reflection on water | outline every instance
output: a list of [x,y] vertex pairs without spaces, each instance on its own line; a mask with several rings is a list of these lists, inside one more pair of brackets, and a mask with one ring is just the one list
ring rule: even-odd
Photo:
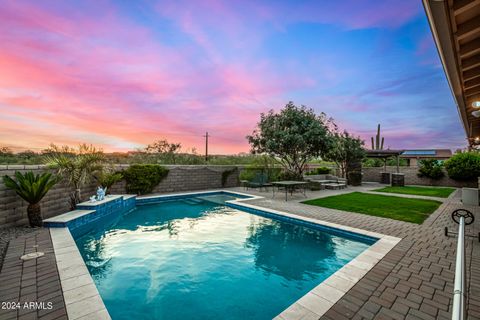
[[[336,258],[335,253],[335,245],[330,235],[296,225],[270,220],[264,220],[259,223],[252,223],[249,227],[249,236],[246,241],[246,247],[253,249],[254,253],[256,266],[269,273],[274,273],[283,277],[288,280],[304,280],[307,278],[314,278],[318,274],[328,270],[328,261]],[[294,268],[291,264],[295,264]]]
[[281,222],[235,210],[211,202],[201,201],[172,201],[155,205],[142,206],[109,226],[98,225],[96,230],[76,240],[82,254],[113,319],[271,319],[323,280],[365,249],[368,245],[296,225]]

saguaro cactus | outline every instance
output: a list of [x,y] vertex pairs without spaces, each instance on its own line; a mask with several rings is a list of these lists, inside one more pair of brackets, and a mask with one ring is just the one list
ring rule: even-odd
[[374,137],[371,137],[372,150],[383,150],[384,142],[384,137],[380,137],[380,124],[378,124],[377,131],[377,133],[374,140]]

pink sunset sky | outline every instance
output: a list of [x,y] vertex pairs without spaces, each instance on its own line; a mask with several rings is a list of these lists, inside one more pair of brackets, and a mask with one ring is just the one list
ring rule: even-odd
[[112,1],[6,1],[0,2],[0,146],[7,146],[16,151],[27,149],[40,151],[51,143],[73,145],[84,142],[101,147],[106,151],[125,151],[143,147],[154,140],[165,138],[172,142],[181,142],[184,150],[194,148],[203,153],[205,130],[211,134],[210,153],[227,154],[250,151],[245,136],[252,132],[261,112],[280,108],[290,101],[305,105],[334,118],[339,126],[367,140],[375,133],[377,123],[381,123],[386,146],[393,148],[457,148],[465,145],[464,135],[431,35],[420,1],[235,1],[219,0],[197,1],[136,1],[124,3]]

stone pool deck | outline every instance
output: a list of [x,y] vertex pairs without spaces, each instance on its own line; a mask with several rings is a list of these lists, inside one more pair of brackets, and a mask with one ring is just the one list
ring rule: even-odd
[[[357,191],[370,191],[380,185],[366,185],[361,187],[350,187],[344,190],[327,190],[308,192],[306,198],[296,193],[287,203],[279,192],[274,200],[271,192],[239,188],[230,188],[226,190],[258,195],[264,198],[245,201],[246,203],[339,224],[402,238],[400,242],[332,307],[320,319],[450,319],[453,285],[456,238],[443,236],[443,227],[448,226],[453,232],[458,228],[451,219],[450,214],[455,208],[466,208],[474,212],[477,219],[474,224],[465,228],[468,234],[477,234],[480,230],[480,207],[466,207],[461,204],[458,191],[447,199],[437,199],[444,203],[421,225],[414,224],[360,214],[300,204],[302,200]],[[0,275],[0,302],[53,302],[53,309],[30,309],[0,310],[0,319],[67,319],[67,315],[49,229],[40,229],[15,239],[10,242]],[[467,279],[469,288],[468,311],[468,319],[480,319],[480,242],[466,238]],[[24,261],[19,259],[20,255],[37,251],[45,252],[44,256],[34,260]]]

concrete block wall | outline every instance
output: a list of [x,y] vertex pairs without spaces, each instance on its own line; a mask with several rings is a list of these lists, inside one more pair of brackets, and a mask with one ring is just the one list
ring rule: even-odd
[[[478,187],[478,182],[476,181],[466,182],[458,181],[451,179],[446,175],[442,178],[437,180],[432,179],[423,177],[422,178],[417,176],[418,172],[418,167],[400,167],[400,173],[405,174],[405,185],[415,185],[438,186],[455,187],[459,188],[464,187]],[[362,180],[366,182],[380,182],[381,172],[384,172],[384,167],[362,167],[363,176]],[[396,166],[387,166],[386,171],[392,173],[396,172]]]
[[[169,175],[155,188],[154,193],[159,193],[176,192],[209,189],[218,189],[222,188],[222,172],[236,168],[235,166],[197,166],[169,165]],[[0,178],[0,228],[8,226],[28,224],[28,219],[26,211],[28,204],[15,194],[13,190],[8,190]],[[42,211],[42,215],[44,219],[70,211],[69,195],[73,190],[65,182],[61,182],[54,186],[41,202]],[[40,173],[48,170],[45,166],[33,165],[11,165],[7,166],[0,166],[0,177],[6,175],[13,176],[15,171]],[[95,194],[96,187],[96,183],[93,181],[82,189],[82,201],[88,200],[91,195]],[[238,186],[239,182],[238,176],[239,170],[229,176],[224,187],[231,187]],[[120,182],[112,187],[111,193],[116,194],[126,194],[125,182]],[[128,165],[118,165],[119,169],[128,167]]]

